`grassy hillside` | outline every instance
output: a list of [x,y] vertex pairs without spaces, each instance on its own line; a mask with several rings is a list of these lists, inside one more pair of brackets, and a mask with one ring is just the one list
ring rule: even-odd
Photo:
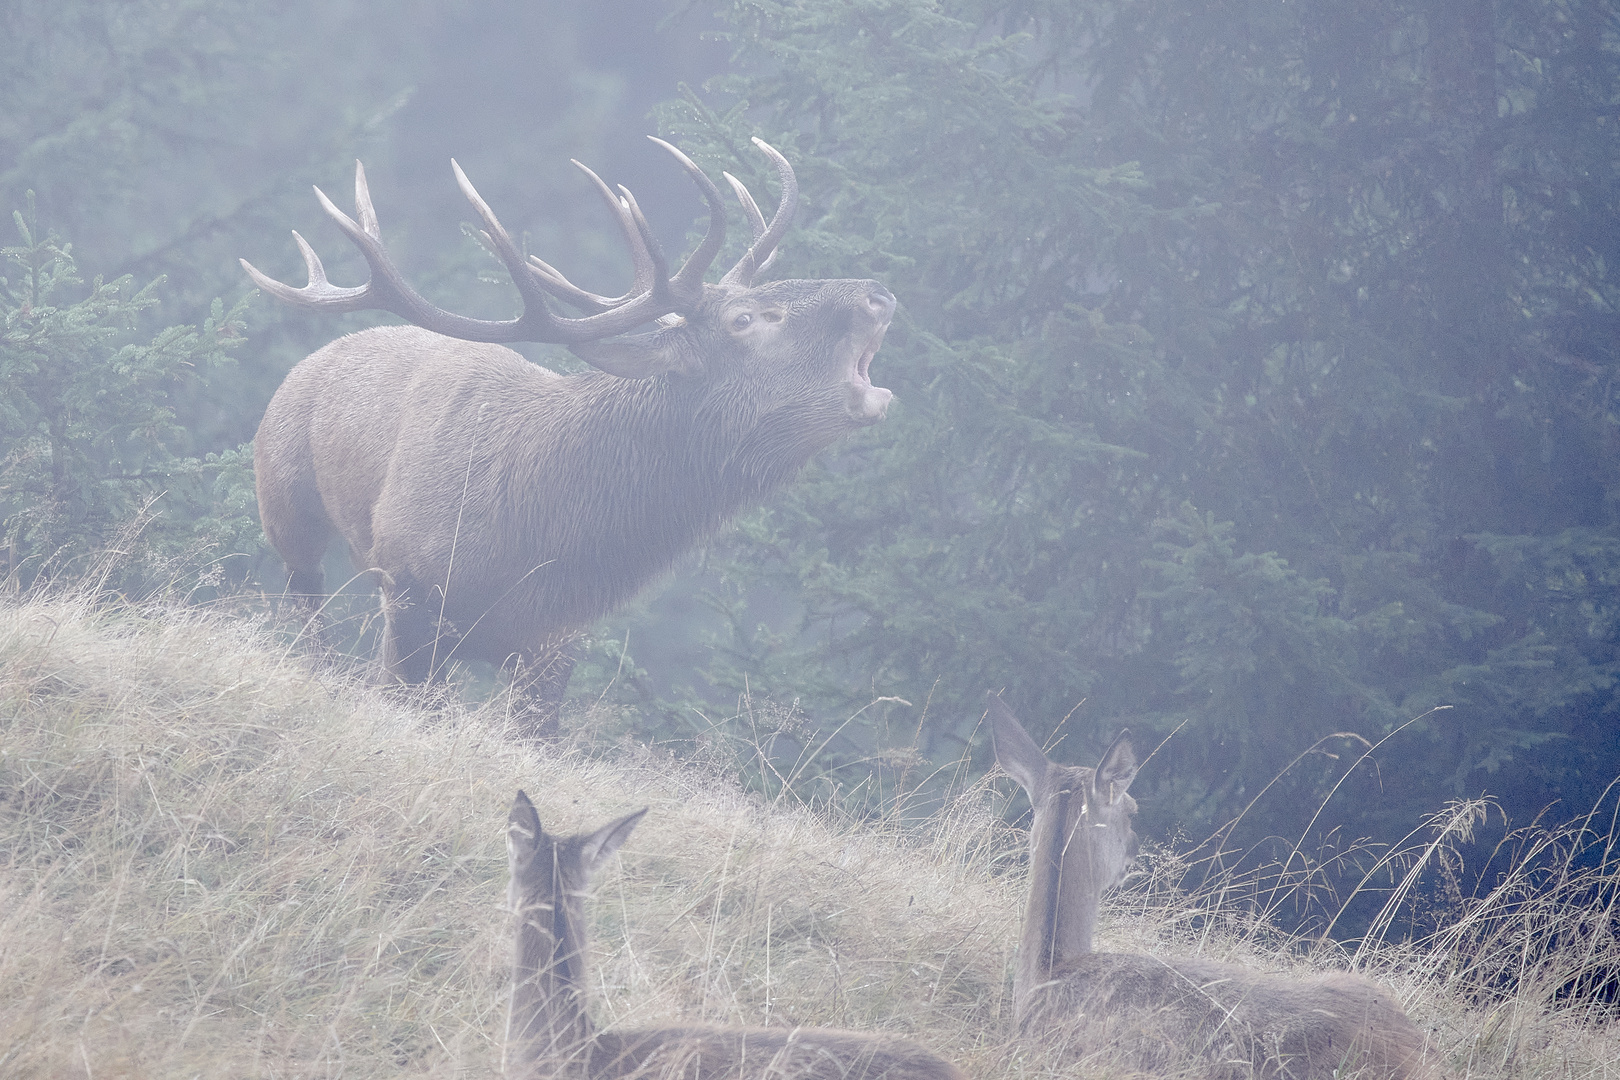
[[[669,760],[633,747],[529,749],[505,737],[499,698],[480,710],[422,708],[339,677],[312,675],[307,660],[248,619],[175,611],[105,609],[71,597],[0,606],[0,1076],[29,1077],[497,1076],[505,978],[504,820],[515,789],[527,788],[548,827],[572,831],[646,803],[652,807],[593,901],[598,1022],[630,1026],[670,1021],[825,1024],[906,1032],[985,1078],[1049,1073],[1041,1055],[1011,1039],[1009,973],[1021,903],[1020,839],[999,823],[996,787],[979,784],[923,829],[861,825],[745,794],[711,766]],[[1452,1072],[1481,1077],[1619,1076],[1620,1039],[1599,1012],[1552,1008],[1572,954],[1583,972],[1615,963],[1612,919],[1586,884],[1540,880],[1528,893],[1565,896],[1541,912],[1565,933],[1541,953],[1510,933],[1547,935],[1502,898],[1459,899],[1453,953],[1374,949],[1360,960],[1406,1002]],[[1163,872],[1105,914],[1105,947],[1234,955],[1274,968],[1306,968],[1324,954],[1258,931],[1239,898],[1176,896]],[[1498,959],[1518,948],[1518,975],[1507,980]],[[1120,1075],[1101,1056],[1080,1075]]]

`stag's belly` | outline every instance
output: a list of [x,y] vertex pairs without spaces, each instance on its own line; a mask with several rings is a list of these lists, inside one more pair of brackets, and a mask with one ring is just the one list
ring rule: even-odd
[[[527,657],[543,655],[626,602],[672,565],[676,550],[657,558],[649,547],[632,548],[606,540],[591,544],[576,541],[563,530],[548,530],[524,542],[522,529],[503,529],[498,521],[493,528],[467,524],[453,541],[402,553],[398,559],[384,559],[404,568],[393,574],[396,595],[409,590],[411,603],[420,598],[435,607],[442,634],[457,639],[457,657],[501,663],[515,654]],[[421,558],[420,551],[441,552],[443,557]]]

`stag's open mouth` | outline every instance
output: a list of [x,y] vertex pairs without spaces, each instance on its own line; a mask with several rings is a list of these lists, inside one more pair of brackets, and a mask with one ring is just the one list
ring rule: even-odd
[[852,418],[862,424],[874,423],[884,418],[889,403],[892,399],[892,391],[872,385],[869,372],[871,363],[882,342],[889,324],[887,320],[873,332],[863,350],[854,358],[849,411]]
[[888,327],[887,323],[875,332],[864,350],[856,360],[856,377],[858,381],[871,386],[869,371],[871,363],[882,342]]

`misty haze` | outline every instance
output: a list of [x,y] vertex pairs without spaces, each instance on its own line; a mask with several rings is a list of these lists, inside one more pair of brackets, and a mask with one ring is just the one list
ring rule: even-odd
[[663,1075],[691,1080],[1060,1077],[1620,1077],[1620,321],[1620,8],[1603,0],[1136,1],[778,0],[60,2],[0,6],[0,703],[0,1073],[7,1077]]

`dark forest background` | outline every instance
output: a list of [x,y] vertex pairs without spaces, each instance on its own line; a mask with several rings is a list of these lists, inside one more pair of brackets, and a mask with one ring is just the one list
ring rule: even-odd
[[278,380],[300,356],[366,319],[310,317],[250,296],[236,257],[301,284],[291,227],[311,238],[340,284],[364,274],[308,192],[315,182],[347,208],[353,159],[364,158],[387,243],[427,296],[474,315],[508,316],[516,297],[472,238],[446,160],[454,154],[507,225],[586,286],[617,293],[628,270],[615,232],[567,161],[575,156],[634,189],[673,249],[699,211],[688,184],[640,136],[661,131],[709,167],[773,190],[748,136],[760,134],[792,159],[806,196],[779,275],[881,278],[903,304],[872,374],[898,395],[887,422],[821,457],[802,478],[590,641],[572,693],[619,704],[627,730],[684,739],[721,716],[789,761],[812,753],[799,782],[870,791],[920,783],[935,763],[988,763],[976,726],[992,687],[1065,759],[1088,763],[1123,724],[1147,750],[1172,733],[1140,781],[1146,832],[1203,834],[1248,807],[1253,833],[1293,836],[1349,769],[1318,825],[1394,839],[1448,798],[1491,792],[1518,821],[1561,799],[1567,817],[1591,807],[1620,769],[1620,401],[1620,289],[1620,22],[1614,4],[1589,0],[1099,0],[848,0],[567,3],[64,1],[0,4],[0,206],[18,212],[0,287],[0,569],[13,589],[82,572],[109,543],[134,551],[108,583],[129,593],[180,583],[195,599],[283,578],[256,531],[246,442]]

